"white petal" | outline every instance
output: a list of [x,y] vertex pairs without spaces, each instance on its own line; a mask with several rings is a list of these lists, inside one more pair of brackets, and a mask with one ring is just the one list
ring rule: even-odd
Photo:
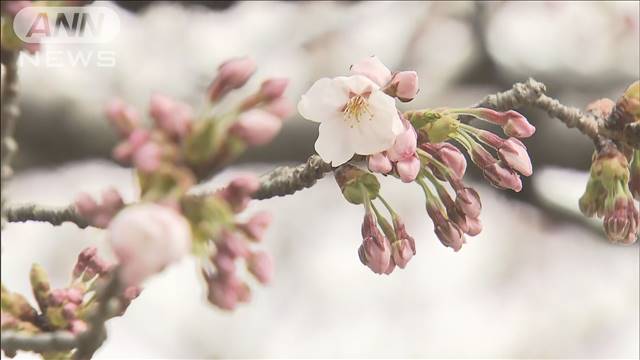
[[354,154],[353,146],[349,136],[349,128],[342,116],[337,116],[321,123],[319,127],[319,135],[316,141],[315,146],[316,151],[325,162],[329,162],[335,167],[343,164],[349,160]]
[[344,83],[340,78],[328,79],[330,78],[323,78],[316,81],[307,92],[303,95],[298,103],[298,111],[306,119],[317,122],[321,122],[328,118],[332,117],[337,113],[341,112],[342,108],[348,100],[348,96],[349,92]]
[[390,81],[391,77],[391,72],[376,56],[371,56],[357,63],[353,64],[350,70],[353,74],[366,76],[380,86],[384,86]]
[[334,80],[340,83],[347,89],[347,93],[352,92],[356,94],[361,94],[368,91],[374,91],[379,89],[379,86],[374,82],[365,76],[361,75],[353,75],[355,76],[343,77],[336,77]]
[[389,149],[393,144],[397,135],[404,131],[404,127],[397,112],[394,99],[380,91],[375,91],[370,96],[368,100],[369,109],[372,114],[370,119],[362,119],[355,128],[350,129],[350,139],[357,154],[368,155],[383,151]]

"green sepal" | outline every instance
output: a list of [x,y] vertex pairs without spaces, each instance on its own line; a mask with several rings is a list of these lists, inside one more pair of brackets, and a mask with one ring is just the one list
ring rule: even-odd
[[369,172],[352,165],[347,164],[341,166],[334,172],[334,176],[346,200],[354,204],[363,204],[366,199],[363,198],[362,186],[366,191],[366,195],[370,199],[375,199],[378,195],[380,188],[380,184],[375,175]]

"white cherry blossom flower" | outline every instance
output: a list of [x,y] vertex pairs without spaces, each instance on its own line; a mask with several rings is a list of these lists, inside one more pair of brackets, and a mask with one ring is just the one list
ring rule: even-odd
[[385,150],[392,146],[397,135],[405,130],[398,114],[395,103],[395,99],[384,93],[376,83],[363,75],[354,75],[349,77],[323,78],[315,82],[312,86],[302,97],[298,104],[298,110],[303,117],[309,120],[320,123],[319,136],[315,144],[315,149],[325,162],[330,162],[334,166],[338,166],[347,162],[354,154],[365,155],[371,155]]

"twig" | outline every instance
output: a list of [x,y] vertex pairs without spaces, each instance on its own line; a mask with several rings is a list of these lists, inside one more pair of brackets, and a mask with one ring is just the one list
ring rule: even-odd
[[609,120],[608,118],[602,118],[590,113],[583,113],[580,109],[563,105],[557,100],[546,95],[546,86],[530,77],[526,82],[514,84],[510,90],[487,96],[479,103],[474,107],[486,107],[501,111],[512,109],[516,109],[525,106],[530,106],[538,108],[546,112],[549,116],[557,118],[570,128],[575,128],[592,139],[597,146],[601,146],[608,139],[630,143],[638,139],[625,139],[620,132],[611,131],[605,126]]
[[86,228],[90,224],[78,214],[73,205],[65,207],[50,207],[34,204],[21,204],[17,205],[7,206],[5,210],[6,219],[10,222],[21,222],[32,221],[47,222],[53,225],[60,225],[65,222],[70,222],[75,224],[80,228]]
[[30,351],[39,353],[46,352],[56,352],[69,351],[78,346],[78,338],[73,334],[67,331],[59,331],[46,333],[28,334],[7,330],[1,333],[1,348],[8,354],[14,353],[19,350],[26,351]]
[[13,171],[10,165],[11,161],[17,150],[17,144],[14,138],[15,124],[20,112],[18,105],[18,71],[17,67],[18,51],[2,51],[1,56],[4,72],[2,80],[2,92],[1,96],[2,100],[1,119],[1,146],[0,195],[0,228],[4,228],[6,221],[4,209],[6,200],[5,195],[5,184],[12,175]]
[[324,161],[317,155],[313,155],[308,158],[307,163],[294,167],[279,167],[262,177],[261,186],[259,190],[255,193],[253,197],[260,200],[280,196],[290,195],[298,191],[312,186],[327,173],[333,170],[332,166]]

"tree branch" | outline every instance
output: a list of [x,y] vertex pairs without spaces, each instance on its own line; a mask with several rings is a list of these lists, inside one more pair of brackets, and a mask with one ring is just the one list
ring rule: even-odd
[[12,175],[13,171],[10,165],[11,161],[14,156],[18,146],[14,138],[15,124],[20,112],[18,105],[18,71],[17,67],[18,51],[2,51],[0,57],[2,65],[1,107],[1,156],[0,185],[0,228],[4,228],[6,220],[5,215],[5,184]]
[[260,189],[254,194],[253,198],[261,200],[279,196],[283,196],[290,195],[298,191],[312,186],[327,173],[333,170],[332,166],[324,161],[317,155],[313,155],[308,158],[307,163],[294,167],[279,167],[262,177]]
[[50,207],[34,204],[21,204],[6,207],[5,212],[7,221],[12,222],[23,222],[32,221],[47,222],[53,225],[60,225],[65,222],[70,222],[75,224],[80,228],[85,228],[90,225],[87,221],[78,214],[73,205],[65,207]]
[[607,139],[631,143],[635,139],[625,139],[620,132],[611,131],[605,127],[609,119],[600,117],[590,113],[583,113],[580,109],[561,104],[558,100],[546,95],[546,85],[530,78],[525,82],[521,82],[514,84],[510,90],[487,96],[479,103],[474,107],[485,107],[494,109],[500,111],[505,111],[511,109],[516,109],[525,106],[531,106],[543,110],[550,116],[558,119],[564,123],[568,128],[575,128],[592,139],[598,147]]
[[46,352],[56,352],[69,351],[75,348],[78,344],[78,340],[76,336],[67,331],[60,331],[45,333],[31,334],[23,333],[7,330],[1,332],[1,346],[7,355],[14,353],[19,350],[26,351],[30,351],[39,353]]

